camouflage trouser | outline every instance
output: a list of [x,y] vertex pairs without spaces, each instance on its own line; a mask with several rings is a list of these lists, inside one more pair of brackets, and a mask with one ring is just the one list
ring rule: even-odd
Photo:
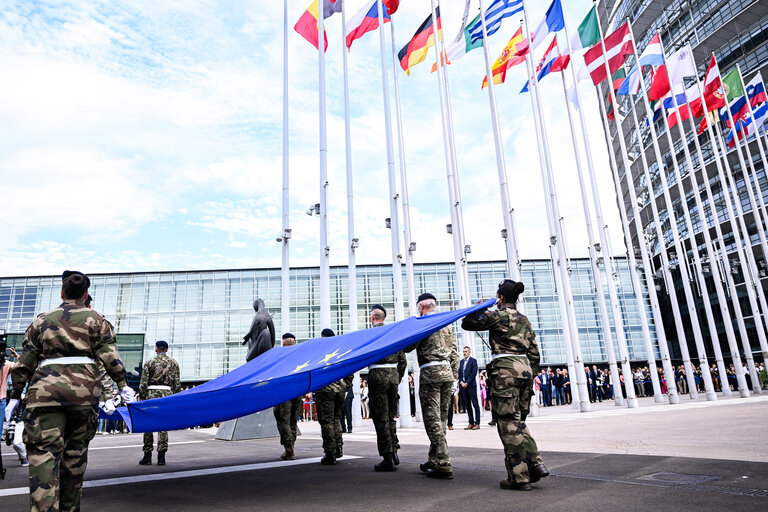
[[397,424],[395,418],[397,412],[399,399],[398,388],[398,384],[389,384],[369,383],[369,398],[370,416],[374,424],[377,436],[378,453],[383,457],[390,456],[400,448],[396,432],[396,428]]
[[35,512],[68,512],[79,511],[83,478],[87,464],[87,454],[89,442],[95,435],[98,415],[97,408],[92,406],[80,406],[76,407],[53,407],[27,408],[23,415],[24,426],[23,439],[26,445],[29,463],[30,511]]
[[448,411],[452,396],[452,382],[425,382],[421,380],[419,394],[425,430],[430,441],[429,462],[433,467],[441,471],[451,472],[452,468],[445,434]]
[[299,397],[274,406],[273,411],[277,426],[278,431],[280,435],[280,445],[294,445],[297,435],[297,422],[303,403],[303,399]]
[[[165,453],[168,449],[168,431],[159,431],[158,436],[157,451],[160,453]],[[154,443],[154,437],[152,432],[145,432],[143,438],[143,453],[150,453],[153,451]],[[146,400],[160,398],[171,395],[171,391],[151,389],[147,391],[147,397],[142,400]]]
[[503,389],[494,387],[491,397],[492,408],[497,418],[497,427],[505,452],[505,463],[510,481],[520,483],[526,483],[530,481],[529,464],[534,465],[542,462],[537,446],[524,421],[523,417],[530,409],[530,385],[504,387]]
[[343,442],[340,421],[340,414],[344,402],[343,393],[333,392],[317,392],[315,396],[318,421],[321,427],[321,433],[323,441],[323,448],[324,452],[334,454],[337,447],[343,447]]

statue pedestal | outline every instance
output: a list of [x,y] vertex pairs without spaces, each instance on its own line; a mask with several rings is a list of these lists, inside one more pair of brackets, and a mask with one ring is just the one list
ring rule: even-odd
[[242,417],[227,421],[222,423],[216,433],[216,439],[230,441],[279,437],[275,419],[271,408]]

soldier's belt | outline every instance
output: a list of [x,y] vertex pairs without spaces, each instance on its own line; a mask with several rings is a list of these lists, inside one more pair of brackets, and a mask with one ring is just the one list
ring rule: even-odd
[[67,365],[72,364],[95,364],[95,360],[91,358],[82,356],[74,356],[70,357],[47,358],[41,361],[38,366],[41,367],[47,366],[53,364],[63,364]]
[[420,365],[420,369],[431,366],[444,365],[449,365],[449,362],[445,360],[441,360],[439,361],[433,361]]
[[369,365],[368,369],[385,368],[397,368],[397,363],[387,363],[385,364],[377,364]]
[[493,354],[492,357],[493,360],[505,357],[517,357],[526,355],[523,353],[500,353],[498,354]]
[[149,390],[160,390],[171,391],[171,387],[166,385],[151,385],[146,388]]

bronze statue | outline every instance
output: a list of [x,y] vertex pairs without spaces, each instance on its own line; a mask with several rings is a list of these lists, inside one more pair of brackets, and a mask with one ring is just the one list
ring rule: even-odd
[[248,362],[275,346],[275,329],[273,323],[272,318],[267,311],[264,301],[257,297],[254,302],[253,307],[256,313],[252,321],[250,330],[244,337],[243,345],[248,344],[246,360]]

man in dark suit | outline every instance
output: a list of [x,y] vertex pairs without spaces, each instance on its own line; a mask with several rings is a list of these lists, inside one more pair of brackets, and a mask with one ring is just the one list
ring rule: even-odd
[[552,379],[555,395],[555,401],[557,405],[565,405],[564,388],[564,378],[560,368],[556,369],[556,373]]
[[540,373],[541,385],[541,391],[543,406],[552,406],[552,379],[551,374],[546,371],[543,368]]
[[[478,366],[475,358],[470,357],[471,352],[469,346],[464,346],[463,351],[464,359],[461,360],[459,367],[459,390],[467,411],[469,425],[464,430],[479,430],[480,410],[477,394],[477,387],[476,380],[478,373]],[[473,415],[473,407],[475,415]]]

